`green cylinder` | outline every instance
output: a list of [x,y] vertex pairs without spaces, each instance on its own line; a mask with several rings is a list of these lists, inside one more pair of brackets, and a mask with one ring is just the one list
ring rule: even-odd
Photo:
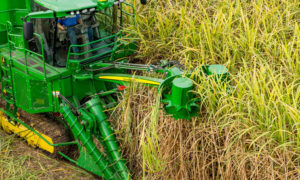
[[172,101],[173,105],[183,106],[187,104],[190,99],[191,99],[189,91],[193,89],[193,82],[191,79],[183,77],[181,77],[173,80],[172,85]]
[[206,74],[210,76],[211,75],[216,76],[216,79],[219,80],[224,81],[228,81],[229,79],[229,75],[228,70],[225,66],[221,65],[211,65],[207,67]]
[[131,176],[120,153],[118,145],[112,129],[108,121],[107,122],[107,117],[105,113],[103,111],[99,98],[95,98],[86,103],[87,104],[87,108],[95,117],[97,121],[98,127],[102,137],[104,143],[103,144],[108,156],[110,157],[115,168],[118,172],[123,180],[127,180],[131,179]]
[[172,115],[175,119],[185,119],[189,120],[192,117],[196,116],[199,109],[199,105],[195,102],[198,102],[198,99],[194,98],[194,93],[190,91],[193,90],[194,84],[192,80],[186,77],[176,77],[172,82],[171,94],[165,94],[165,98],[161,101],[166,104],[165,109],[167,113]]
[[97,165],[99,166],[103,173],[103,177],[106,179],[119,179],[115,174],[113,170],[106,161],[104,157],[102,155],[98,150],[93,140],[92,136],[88,135],[87,134],[84,129],[84,128],[79,122],[76,117],[73,113],[68,106],[62,104],[60,112],[63,116],[67,122],[71,130],[74,137],[79,139],[84,147],[85,147],[87,151],[91,156],[94,160]]

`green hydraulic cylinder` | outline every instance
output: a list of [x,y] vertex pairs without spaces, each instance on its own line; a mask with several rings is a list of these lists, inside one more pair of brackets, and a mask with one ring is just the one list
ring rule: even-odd
[[88,135],[85,131],[84,128],[79,122],[76,117],[68,106],[63,104],[61,107],[60,113],[61,113],[67,122],[71,130],[73,135],[80,140],[83,147],[85,147],[88,153],[93,159],[95,162],[95,164],[99,166],[99,167],[102,171],[102,175],[105,179],[109,180],[113,179],[112,180],[116,179],[116,180],[120,179],[114,171],[109,165],[97,148],[93,140],[92,136]]
[[131,179],[131,176],[125,164],[125,162],[122,158],[117,142],[112,129],[108,121],[107,122],[107,117],[102,108],[101,103],[99,98],[95,98],[86,103],[87,107],[87,108],[96,118],[98,127],[102,137],[103,143],[104,141],[103,145],[106,151],[107,155],[111,158],[115,168],[121,176],[122,180],[127,180]]

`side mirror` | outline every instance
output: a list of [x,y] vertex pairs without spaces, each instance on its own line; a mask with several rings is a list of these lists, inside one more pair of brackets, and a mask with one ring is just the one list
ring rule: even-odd
[[24,21],[23,26],[23,31],[24,39],[28,41],[29,40],[33,38],[34,37],[33,34],[33,24],[32,22],[28,22]]
[[141,0],[141,4],[146,5],[147,4],[147,0]]

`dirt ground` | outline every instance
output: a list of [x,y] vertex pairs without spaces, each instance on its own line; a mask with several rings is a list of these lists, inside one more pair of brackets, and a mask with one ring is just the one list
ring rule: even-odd
[[[0,128],[0,147],[2,146],[0,154],[0,179],[54,179],[59,180],[63,179],[84,180],[88,180],[99,179],[91,174],[79,168],[74,166],[70,163],[65,160],[54,159],[49,157],[41,150],[33,148],[26,144],[22,139],[9,135]],[[10,140],[9,147],[3,150],[5,144]]]

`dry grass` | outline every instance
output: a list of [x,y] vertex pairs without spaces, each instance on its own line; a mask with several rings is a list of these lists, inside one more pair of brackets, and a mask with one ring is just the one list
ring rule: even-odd
[[280,179],[299,179],[299,152],[289,148],[279,147],[279,143],[274,140],[266,139],[264,131],[247,125],[237,120],[233,120],[234,114],[226,124],[218,122],[218,116],[211,113],[203,112],[199,118],[195,118],[191,121],[182,120],[178,121],[166,116],[162,111],[156,116],[154,112],[157,108],[156,103],[156,98],[157,91],[152,88],[140,86],[134,86],[126,95],[119,108],[118,118],[114,118],[114,124],[117,130],[122,149],[126,150],[124,153],[126,158],[129,162],[129,167],[132,171],[135,179],[170,179]]
[[127,159],[136,179],[192,179],[300,179],[300,173],[300,55],[299,51],[300,47],[300,4],[297,0],[271,1],[232,1],[228,0],[216,1],[184,1],[174,0],[160,1],[152,0],[145,8],[137,4],[137,10],[141,15],[137,17],[138,27],[129,27],[129,31],[134,32],[140,39],[140,48],[138,56],[149,62],[156,62],[161,59],[176,59],[186,64],[188,70],[198,65],[205,64],[224,64],[230,69],[233,88],[231,94],[227,93],[226,88],[217,86],[209,79],[202,78],[195,80],[197,93],[202,102],[202,110],[198,117],[189,122],[184,120],[176,121],[166,116],[156,103],[158,92],[154,89],[135,85],[127,93],[118,110],[118,119],[114,122]]
[[233,86],[232,93],[228,94],[225,87],[219,87],[210,80],[205,78],[195,79],[197,96],[201,99],[202,110],[198,117],[188,121],[182,120],[176,121],[162,112],[157,89],[134,84],[126,92],[123,99],[112,115],[112,122],[125,157],[128,161],[128,165],[135,179],[300,179],[300,50],[300,5],[298,0],[258,0],[254,1],[226,0],[185,0],[167,0],[163,1],[151,0],[149,4],[144,7],[137,5],[137,12],[141,15],[137,17],[137,27],[129,27],[129,31],[137,35],[140,42],[140,47],[138,56],[146,62],[156,62],[162,59],[174,59],[186,64],[187,69],[203,64],[224,64],[229,68]]
[[67,179],[84,180],[95,179],[95,177],[87,172],[77,167],[72,166],[71,164],[66,161],[59,161],[55,159],[50,158],[41,150],[32,148],[23,140],[19,139],[14,135],[9,135],[0,129],[0,179],[3,180],[38,179],[48,180],[57,179]]

